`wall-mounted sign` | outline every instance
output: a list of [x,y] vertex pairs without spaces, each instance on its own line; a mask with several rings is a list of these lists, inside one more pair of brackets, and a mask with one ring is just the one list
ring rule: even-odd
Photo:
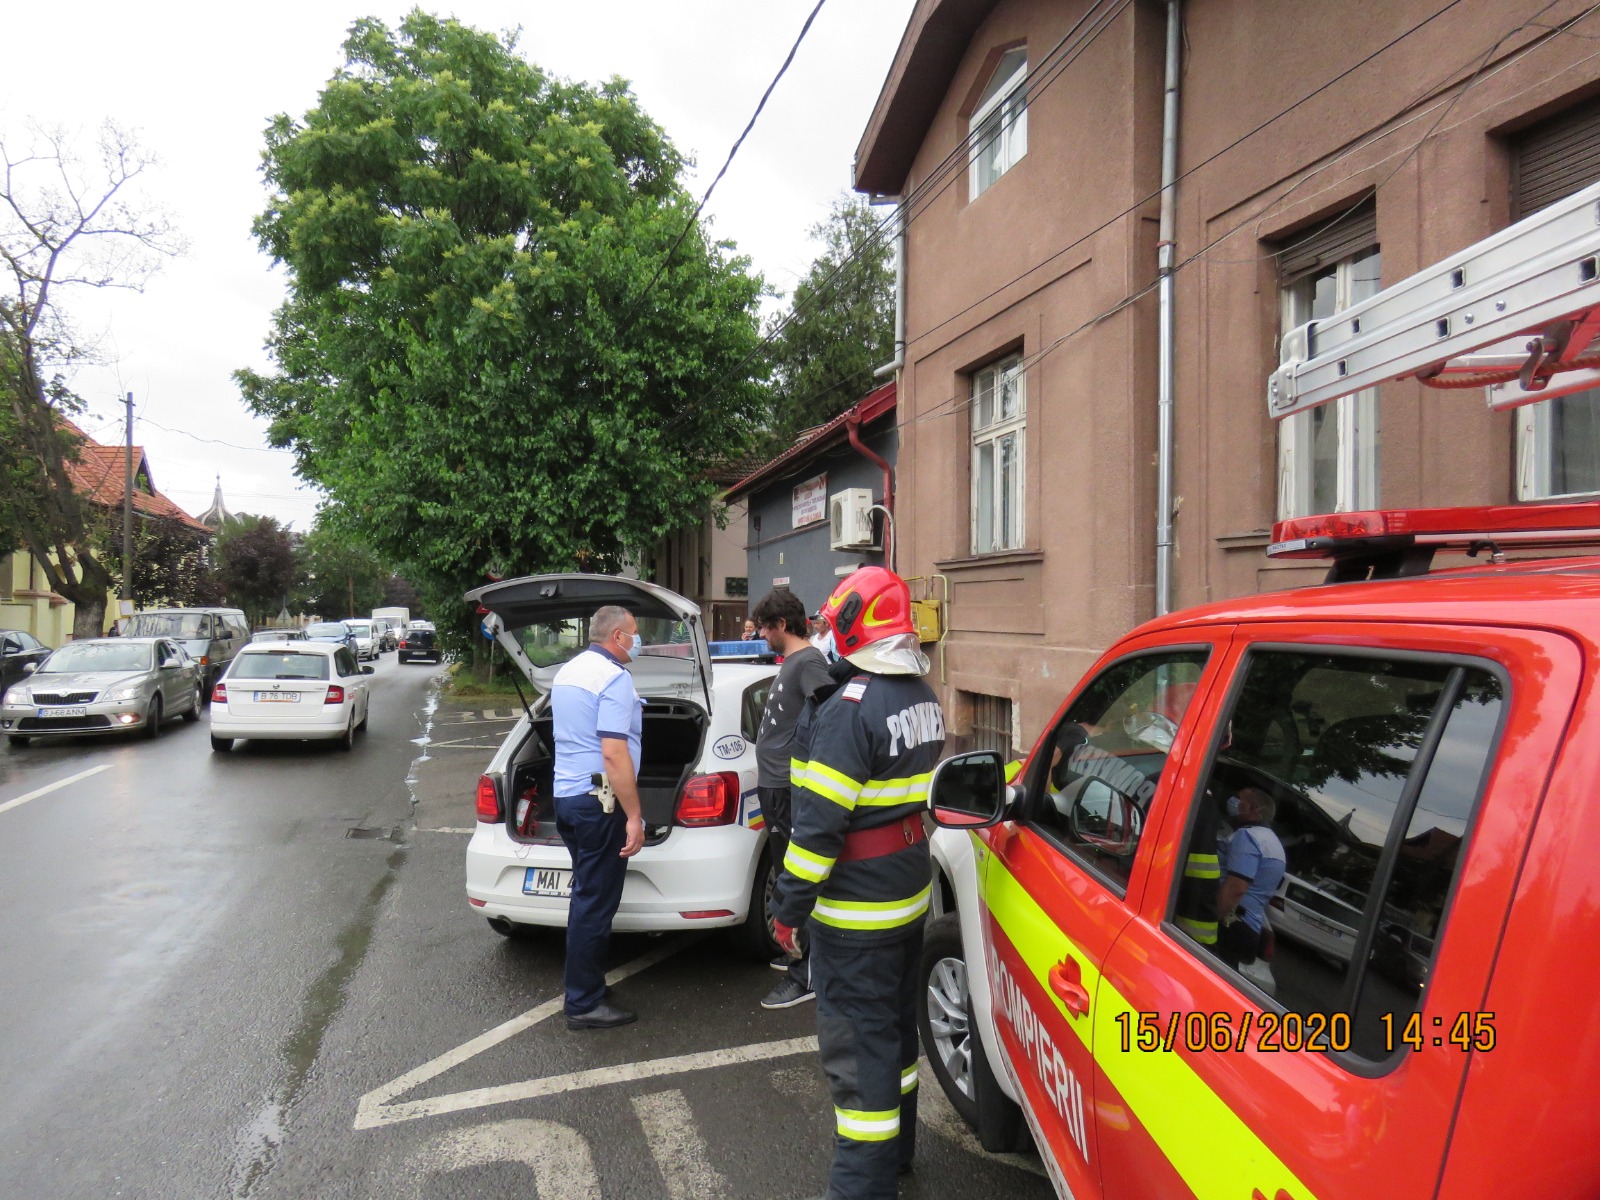
[[827,475],[823,474],[805,481],[794,487],[792,494],[792,527],[797,528],[805,525],[827,520]]
[[772,584],[774,588],[788,588],[790,584],[790,577],[785,576],[783,577],[774,577]]

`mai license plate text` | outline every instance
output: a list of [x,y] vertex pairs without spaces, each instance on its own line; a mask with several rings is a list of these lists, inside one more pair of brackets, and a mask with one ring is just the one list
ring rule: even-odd
[[255,700],[262,703],[277,702],[298,702],[301,694],[297,692],[255,692]]
[[538,868],[525,868],[525,877],[522,891],[527,895],[571,898],[571,870]]

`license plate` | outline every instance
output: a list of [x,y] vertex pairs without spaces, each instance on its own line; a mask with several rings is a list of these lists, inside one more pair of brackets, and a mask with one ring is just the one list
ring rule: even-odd
[[87,715],[87,706],[64,706],[62,707],[43,707],[38,710],[38,716],[42,718],[57,718],[82,717]]
[[570,870],[537,868],[525,868],[525,877],[522,891],[527,895],[570,898],[572,885]]
[[255,692],[255,700],[260,703],[283,702],[298,702],[301,694],[297,692]]

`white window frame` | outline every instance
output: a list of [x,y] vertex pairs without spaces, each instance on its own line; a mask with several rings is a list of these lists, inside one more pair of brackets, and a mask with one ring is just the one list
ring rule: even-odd
[[[1320,420],[1335,420],[1336,458],[1334,473],[1334,512],[1368,510],[1378,506],[1378,465],[1379,423],[1376,387],[1330,402]],[[1278,519],[1302,517],[1329,511],[1315,503],[1315,427],[1319,418],[1314,410],[1307,410],[1278,422]],[[1281,329],[1286,332],[1311,319],[1311,300],[1302,287],[1319,272],[1288,284],[1280,290]],[[1353,264],[1377,247],[1368,247],[1339,261],[1335,267],[1335,313],[1349,307],[1360,298],[1353,295]]]
[[1538,501],[1592,498],[1600,494],[1596,491],[1557,492],[1553,490],[1553,406],[1566,397],[1557,397],[1521,407],[1518,411],[1517,430],[1517,498],[1522,501]]
[[[971,546],[973,555],[993,554],[1023,548],[1025,541],[1026,378],[1020,354],[1009,355],[973,372],[970,378],[971,438]],[[1001,442],[1014,438],[1014,466],[1009,497],[998,463]],[[990,453],[992,466],[989,488],[988,523],[985,529],[981,506],[983,483],[979,460],[985,447]],[[1011,387],[1016,398],[1014,413],[1002,417],[1002,388]],[[986,390],[991,397],[989,422],[981,423],[983,412],[978,400]],[[1013,519],[1009,537],[1005,536],[1002,520],[1008,502]]]
[[[972,113],[968,123],[969,177],[969,199],[976,199],[1027,154],[1027,97],[1024,85],[1029,71],[1025,50],[1020,59],[993,94]],[[985,152],[993,136],[998,138],[996,169],[993,179],[985,180],[981,169]],[[992,117],[995,129],[992,135],[985,127]],[[996,77],[1006,61],[1003,57],[996,69]]]

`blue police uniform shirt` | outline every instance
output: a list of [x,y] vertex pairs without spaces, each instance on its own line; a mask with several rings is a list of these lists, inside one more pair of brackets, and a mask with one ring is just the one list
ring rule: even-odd
[[1269,827],[1256,825],[1239,827],[1229,840],[1225,866],[1227,873],[1251,880],[1239,903],[1245,923],[1254,931],[1260,932],[1265,920],[1264,911],[1286,872],[1285,854],[1281,841]]
[[642,705],[631,676],[619,659],[601,646],[592,645],[561,667],[552,684],[551,705],[555,751],[553,790],[555,796],[575,796],[593,790],[592,776],[604,771],[601,742],[605,738],[626,739],[637,777],[641,761]]

